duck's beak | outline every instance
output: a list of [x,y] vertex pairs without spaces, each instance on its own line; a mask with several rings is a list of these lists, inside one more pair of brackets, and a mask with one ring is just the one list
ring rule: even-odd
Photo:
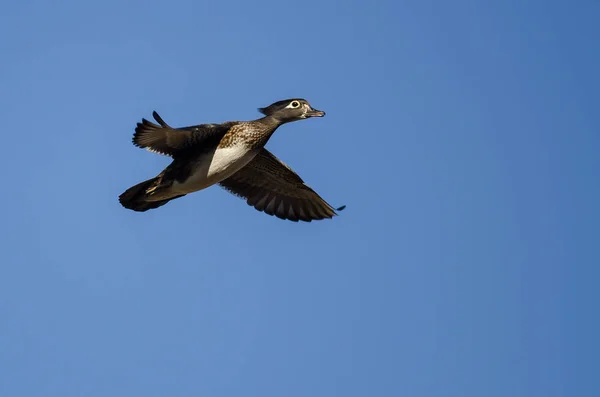
[[313,109],[315,108],[311,108],[310,110],[305,113],[305,117],[321,117],[325,116],[326,113],[324,111]]

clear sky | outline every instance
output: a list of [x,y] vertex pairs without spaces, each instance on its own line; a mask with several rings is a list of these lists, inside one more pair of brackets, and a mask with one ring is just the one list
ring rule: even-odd
[[[0,18],[0,106],[2,143],[2,219],[0,229],[0,397],[312,396],[438,397],[599,396],[599,244],[600,50],[599,1],[294,1],[23,1],[4,3]],[[136,214],[121,207],[116,198],[124,189],[161,171],[170,159],[134,147],[130,142],[136,123],[156,110],[173,126],[258,118],[257,108],[288,97],[304,97],[328,116],[282,126],[267,146],[331,204],[348,208],[333,220],[298,224],[263,215],[217,186],[188,196],[154,211]]]

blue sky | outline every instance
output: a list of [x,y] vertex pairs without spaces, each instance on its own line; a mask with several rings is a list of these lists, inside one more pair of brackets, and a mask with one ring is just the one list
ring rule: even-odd
[[[99,396],[412,396],[600,396],[598,381],[598,236],[600,189],[598,178],[600,55],[598,48],[600,3],[591,1],[455,1],[291,2],[115,1],[96,2],[11,1],[0,15],[0,110],[4,148],[0,161],[3,172],[0,266],[0,396],[94,397]],[[116,198],[124,189],[159,172],[170,160],[133,147],[130,140],[136,123],[156,110],[173,126],[258,118],[257,108],[288,97],[304,97],[328,116],[283,126],[267,146],[329,202],[349,207],[333,220],[300,225],[263,215],[216,186],[178,200],[142,215],[121,208]]]

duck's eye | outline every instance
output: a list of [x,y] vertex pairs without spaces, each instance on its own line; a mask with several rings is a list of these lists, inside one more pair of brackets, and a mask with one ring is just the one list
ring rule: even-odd
[[297,101],[293,101],[292,103],[291,101],[291,107],[294,108],[298,108],[300,105],[301,104]]

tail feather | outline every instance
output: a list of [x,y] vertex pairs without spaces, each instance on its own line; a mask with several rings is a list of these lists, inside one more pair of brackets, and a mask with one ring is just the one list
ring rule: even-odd
[[119,201],[123,207],[135,211],[142,212],[159,207],[174,199],[184,196],[184,195],[175,196],[168,199],[157,201],[146,201],[147,194],[146,192],[155,182],[158,178],[152,178],[129,188],[119,196]]

